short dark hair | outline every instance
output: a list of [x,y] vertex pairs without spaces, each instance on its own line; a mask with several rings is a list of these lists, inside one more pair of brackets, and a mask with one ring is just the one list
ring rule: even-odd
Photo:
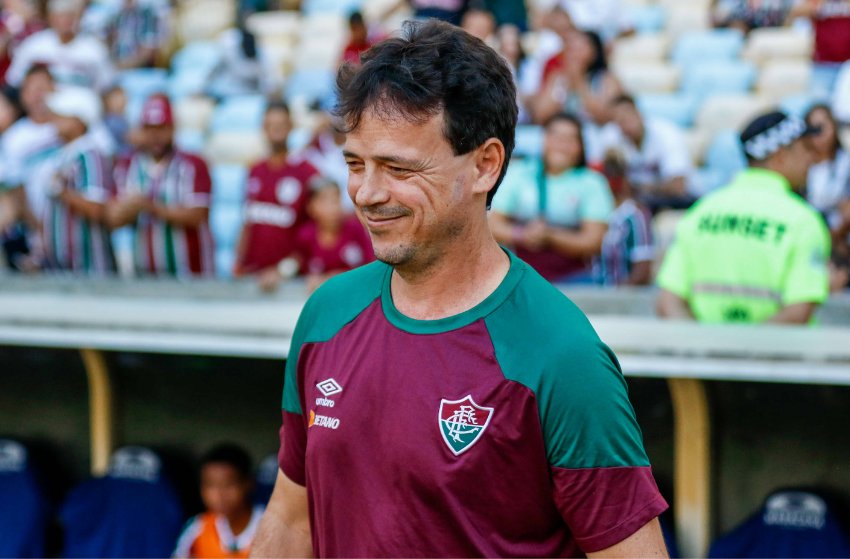
[[48,76],[52,81],[53,77],[48,65],[44,63],[36,63],[31,66],[27,71],[24,76],[24,82],[30,77],[37,74],[43,74]]
[[247,451],[237,444],[231,443],[222,443],[209,450],[201,459],[201,468],[211,464],[225,464],[234,468],[242,479],[252,479],[253,471],[252,461],[250,456]]
[[349,26],[352,27],[356,25],[362,26],[365,25],[364,17],[360,11],[353,11],[349,16]]
[[589,75],[593,75],[607,71],[608,66],[604,44],[599,34],[593,31],[585,31],[583,32],[589,41],[594,52],[594,57],[587,70]]
[[833,149],[838,150],[844,149],[839,132],[839,127],[831,108],[828,104],[822,103],[816,103],[809,108],[804,117],[807,124],[810,124],[810,118],[812,114],[818,111],[823,111],[831,123],[833,127],[834,134],[832,139],[833,145]]
[[268,114],[272,112],[279,111],[285,112],[288,115],[290,115],[290,111],[289,107],[285,102],[281,101],[270,101],[267,105],[265,110],[265,114]]
[[565,112],[559,112],[549,117],[543,124],[544,131],[548,131],[551,126],[558,122],[567,122],[572,124],[577,128],[579,141],[581,149],[580,157],[576,164],[577,167],[587,167],[587,162],[586,151],[583,132],[583,126],[581,121],[576,115]]
[[444,111],[444,135],[456,155],[466,154],[479,147],[490,138],[496,138],[504,145],[506,157],[498,179],[486,198],[488,208],[505,174],[515,141],[515,130],[518,112],[515,86],[511,72],[503,58],[481,41],[455,26],[436,20],[424,22],[405,22],[400,36],[379,43],[362,56],[360,68],[347,64],[341,67],[337,77],[338,101],[336,112],[343,119],[345,132],[350,132],[358,127],[363,114],[367,109],[377,109],[389,117],[400,117],[410,122],[421,123]]

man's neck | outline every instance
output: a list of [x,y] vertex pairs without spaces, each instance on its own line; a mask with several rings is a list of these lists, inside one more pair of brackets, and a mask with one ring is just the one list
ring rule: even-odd
[[495,291],[507,274],[510,267],[510,259],[493,238],[487,229],[483,234],[478,236],[476,241],[456,242],[440,256],[438,260],[426,269],[415,272],[398,267],[393,273],[391,288],[394,303],[399,312],[411,318],[421,320],[433,320],[453,316],[471,309],[483,301]]
[[249,506],[238,511],[231,516],[227,517],[228,523],[234,536],[238,536],[247,528],[250,523],[253,511]]
[[287,162],[288,152],[284,150],[282,151],[276,151],[271,153],[268,158],[268,162],[271,167],[275,168],[279,168],[285,166]]

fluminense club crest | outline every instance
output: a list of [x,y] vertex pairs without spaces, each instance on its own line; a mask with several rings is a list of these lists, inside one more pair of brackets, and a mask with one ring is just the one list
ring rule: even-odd
[[494,408],[479,406],[472,398],[470,394],[462,399],[453,401],[442,398],[439,413],[439,425],[441,434],[449,449],[457,456],[469,449],[474,443],[478,441],[490,422]]

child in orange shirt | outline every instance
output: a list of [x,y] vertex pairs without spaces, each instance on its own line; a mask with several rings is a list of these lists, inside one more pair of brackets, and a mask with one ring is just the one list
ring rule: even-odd
[[247,452],[237,445],[223,444],[212,449],[203,458],[201,464],[201,497],[207,511],[196,516],[188,522],[178,541],[173,557],[182,559],[195,558],[248,558],[251,544],[264,510],[259,506],[252,506],[251,497],[254,485],[251,460]]

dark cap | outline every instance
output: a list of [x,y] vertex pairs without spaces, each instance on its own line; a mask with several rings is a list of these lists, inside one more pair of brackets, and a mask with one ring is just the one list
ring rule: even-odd
[[763,161],[784,147],[805,136],[818,132],[818,128],[811,127],[802,119],[778,111],[774,111],[758,117],[747,126],[740,135],[740,139],[746,154],[754,160]]

